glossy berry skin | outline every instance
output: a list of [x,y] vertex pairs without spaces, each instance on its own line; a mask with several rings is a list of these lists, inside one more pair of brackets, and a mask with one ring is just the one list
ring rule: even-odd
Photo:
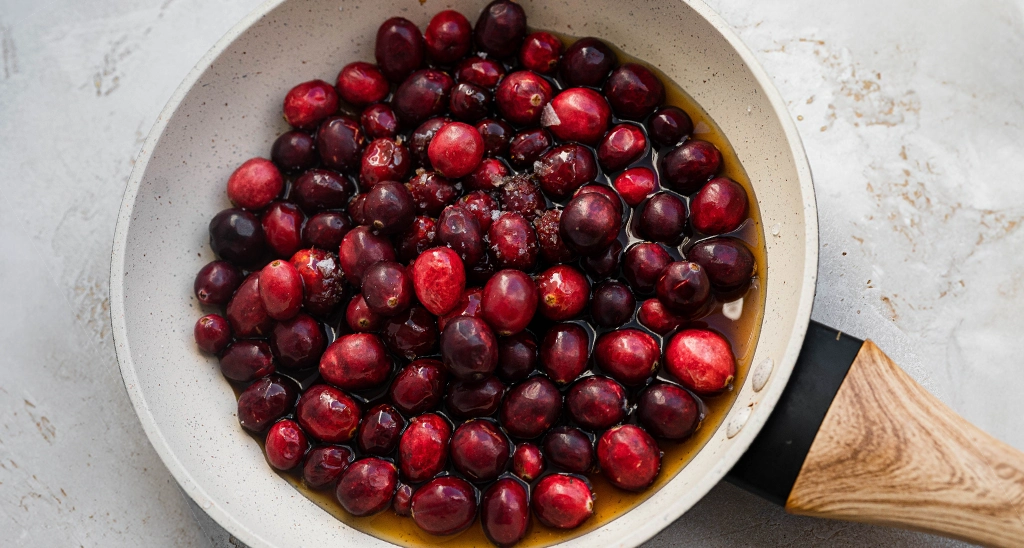
[[218,314],[210,314],[200,318],[196,323],[194,327],[194,337],[197,345],[202,351],[216,355],[223,351],[231,341],[231,331],[230,326],[227,320]]
[[543,191],[554,199],[559,200],[566,198],[583,185],[594,180],[597,175],[597,164],[593,153],[582,145],[570,143],[551,150],[544,154],[535,164],[534,168],[535,174]]
[[326,339],[319,323],[312,317],[307,314],[300,313],[291,319],[275,323],[271,331],[269,343],[276,360],[282,368],[296,370],[317,366],[326,346]]
[[344,443],[354,439],[362,414],[362,410],[358,402],[337,388],[324,384],[316,384],[307,389],[300,397],[296,406],[296,417],[303,430],[314,438],[327,443]]
[[407,230],[395,237],[397,261],[407,264],[411,264],[421,254],[437,245],[437,228],[435,219],[425,216],[416,216]]
[[444,468],[449,454],[449,444],[452,433],[449,423],[439,415],[428,413],[413,418],[399,440],[398,455],[399,469],[404,480],[413,483],[422,482],[434,476]]
[[433,359],[417,359],[404,368],[395,376],[389,389],[389,398],[398,410],[410,416],[419,414],[435,408],[440,402],[446,386],[446,374],[440,361]]
[[476,219],[482,231],[487,232],[500,212],[500,208],[497,202],[491,193],[484,190],[474,190],[460,198],[456,203],[461,208],[471,212]]
[[681,140],[692,133],[694,125],[691,119],[687,113],[677,107],[667,106],[658,109],[648,120],[647,125],[650,138],[656,145],[664,147],[676,146]]
[[266,459],[273,468],[280,470],[289,470],[297,466],[301,461],[308,447],[307,439],[301,428],[294,421],[286,419],[277,422],[270,429],[266,437],[264,446]]
[[352,462],[354,455],[349,447],[329,445],[317,447],[309,451],[302,469],[302,475],[305,485],[313,489],[324,489],[336,481]]
[[515,475],[524,481],[530,483],[539,476],[545,470],[545,461],[540,449],[537,445],[528,442],[524,442],[517,445],[513,455],[513,461],[512,468]]
[[395,513],[400,516],[407,517],[411,515],[411,500],[414,490],[411,486],[400,482],[393,500],[392,508]]
[[602,168],[607,172],[615,172],[623,169],[643,156],[647,146],[647,139],[640,127],[630,124],[617,124],[603,137],[597,151],[598,160]]
[[389,105],[382,103],[377,103],[370,106],[363,110],[360,116],[360,123],[365,131],[369,139],[394,139],[398,133],[399,127],[397,116],[394,111]]
[[371,332],[379,330],[385,321],[384,317],[371,311],[362,295],[357,293],[349,302],[346,308],[346,322],[349,328],[355,332]]
[[542,369],[553,382],[563,385],[570,383],[578,377],[586,367],[589,353],[589,338],[585,329],[575,323],[561,323],[548,330],[540,344],[539,357]]
[[700,265],[704,270],[713,287],[720,290],[734,290],[748,285],[756,270],[756,261],[751,251],[742,241],[733,238],[717,237],[698,242],[692,246],[687,253],[688,259]]
[[248,382],[275,372],[275,366],[271,349],[264,341],[243,340],[230,343],[220,356],[219,362],[222,374],[229,379],[240,383]]
[[573,198],[568,204],[562,214],[560,221],[560,237],[569,249],[586,256],[596,255],[607,249],[618,236],[623,218],[609,199],[597,193],[584,193]]
[[495,273],[484,287],[481,305],[481,316],[494,330],[499,336],[507,336],[515,334],[525,329],[532,319],[537,307],[538,295],[536,286],[532,279],[520,270],[506,269]]
[[534,32],[527,36],[519,52],[520,64],[526,69],[540,74],[551,75],[556,72],[561,54],[563,50],[563,44],[559,38],[547,32]]
[[455,251],[446,247],[436,247],[427,250],[416,259],[411,268],[413,286],[417,297],[424,307],[433,314],[440,315],[447,313],[457,305],[466,285],[465,268],[462,260]]
[[359,226],[347,233],[343,239],[339,251],[339,260],[346,279],[355,287],[360,287],[362,283],[362,277],[367,268],[378,261],[394,261],[396,257],[392,244],[386,237],[374,234],[368,226]]
[[482,288],[469,288],[463,292],[454,308],[438,318],[438,326],[439,330],[443,331],[449,321],[460,316],[467,316],[478,317],[480,314],[480,308],[482,296]]
[[428,119],[442,115],[449,106],[450,94],[455,82],[446,72],[433,69],[424,69],[415,72],[405,79],[397,89],[391,101],[394,110],[402,126],[408,128],[416,127]]
[[466,58],[460,63],[455,70],[454,74],[456,81],[470,83],[481,87],[485,89],[494,89],[505,74],[504,66],[499,62],[493,59],[487,59],[476,56]]
[[632,289],[637,292],[647,294],[652,293],[664,269],[673,262],[673,258],[664,248],[657,244],[649,242],[643,242],[630,247],[625,254],[623,262],[623,274]]
[[293,173],[303,171],[312,167],[316,164],[318,157],[315,148],[315,142],[312,136],[304,131],[293,130],[284,133],[277,138],[271,148],[271,160],[282,172]]
[[441,347],[442,359],[448,372],[455,378],[463,380],[480,380],[494,373],[497,366],[498,355],[497,340],[491,328],[482,319],[466,316],[462,316],[449,321],[441,335]]
[[314,80],[299,84],[290,90],[285,97],[283,104],[283,113],[286,121],[293,127],[298,129],[309,130],[315,129],[324,118],[337,112],[338,108],[338,97],[335,89],[327,82],[320,80]]
[[594,514],[594,498],[588,485],[581,479],[565,474],[551,474],[541,479],[533,489],[531,506],[535,515],[542,524],[558,529],[573,529],[581,525]]
[[299,387],[295,382],[287,378],[276,375],[271,375],[260,379],[249,386],[240,394],[237,405],[238,418],[242,427],[251,432],[258,433],[263,431],[271,424],[286,414],[294,405],[299,393]]
[[528,175],[516,175],[505,180],[498,192],[502,210],[517,213],[529,221],[533,222],[546,210],[545,200],[540,188]]
[[360,390],[375,387],[386,381],[393,365],[384,344],[377,335],[368,333],[354,333],[339,337],[326,350],[320,360],[319,367],[324,380],[345,390]]
[[445,10],[435,14],[424,31],[424,39],[427,52],[436,63],[443,65],[449,65],[459,60],[469,52],[471,45],[471,38],[472,28],[465,16],[455,10]]
[[665,350],[666,368],[688,388],[701,395],[711,395],[722,391],[732,383],[736,373],[735,359],[729,342],[716,332],[705,329],[685,329],[675,334],[669,342]]
[[555,466],[561,468],[567,472],[583,474],[589,471],[593,466],[595,460],[593,447],[589,438],[583,432],[576,428],[567,426],[557,426],[548,432],[543,441],[543,449],[546,460]]
[[376,457],[369,457],[352,462],[339,478],[335,493],[337,499],[346,512],[355,516],[369,516],[385,510],[391,503],[398,484],[398,473],[394,464]]
[[405,420],[393,407],[387,404],[380,404],[367,411],[359,428],[356,438],[359,447],[362,452],[379,456],[385,456],[389,454],[397,447],[401,432],[405,425]]
[[383,100],[390,91],[390,86],[384,74],[374,65],[366,62],[353,62],[342,68],[337,77],[336,88],[341,99],[353,106],[359,108],[366,107]]
[[602,472],[611,483],[621,489],[638,492],[644,490],[652,484],[660,471],[661,453],[654,439],[642,428],[632,425],[623,425],[607,430],[599,439],[597,445],[597,453]]
[[307,312],[316,316],[325,317],[331,314],[345,297],[344,277],[340,262],[335,254],[328,251],[317,249],[301,250],[291,257],[291,262],[296,268],[303,280],[304,294],[303,305]]
[[538,236],[538,242],[540,250],[540,255],[544,262],[551,264],[572,262],[577,256],[562,242],[559,232],[562,210],[553,208],[547,210],[533,223]]
[[596,38],[588,37],[576,41],[566,49],[559,63],[559,71],[562,78],[569,86],[600,86],[611,70],[617,66],[617,56],[605,43]]
[[505,390],[505,385],[495,377],[491,376],[479,381],[455,381],[449,388],[445,400],[446,409],[453,418],[462,420],[492,416],[498,409]]
[[453,535],[466,529],[474,522],[477,511],[476,493],[471,484],[460,478],[453,476],[446,476],[433,479],[418,488],[411,498],[411,516],[419,528],[433,535]]
[[485,117],[489,112],[492,98],[490,92],[479,86],[463,82],[455,85],[451,92],[449,102],[449,110],[456,119],[466,122],[475,122]]
[[513,136],[509,143],[508,158],[513,167],[520,169],[531,167],[541,156],[551,148],[553,141],[549,132],[542,128],[533,128],[521,132]]
[[227,261],[215,260],[205,265],[197,274],[193,286],[194,293],[199,302],[205,305],[223,305],[229,302],[236,289],[240,286],[244,279],[242,271]]
[[684,323],[685,319],[670,312],[666,309],[658,299],[654,298],[643,302],[637,312],[637,319],[640,324],[654,332],[660,335],[666,335],[677,328]]
[[383,22],[379,28],[376,36],[375,49],[375,59],[382,74],[393,83],[399,83],[412,72],[424,64],[426,49],[422,35],[416,25],[406,19],[399,17],[394,17]]
[[434,117],[425,121],[416,128],[410,136],[409,143],[410,149],[417,164],[427,169],[432,169],[430,163],[428,152],[429,144],[438,130],[443,126],[452,120],[442,117]]
[[725,177],[718,177],[708,182],[697,194],[691,202],[691,223],[696,230],[704,234],[715,235],[726,233],[737,229],[747,217],[748,209],[748,200],[746,192],[741,185]]
[[585,272],[595,280],[599,280],[607,278],[614,274],[619,267],[621,257],[623,249],[622,245],[618,240],[614,240],[604,251],[598,254],[584,257],[581,263]]
[[510,456],[509,441],[495,424],[487,420],[473,419],[462,424],[455,431],[452,437],[450,446],[451,457],[454,467],[466,478],[474,482],[484,482],[494,480],[506,469]]
[[502,161],[494,158],[484,158],[478,166],[467,176],[463,179],[463,183],[466,189],[474,191],[492,191],[503,185],[505,178],[509,175],[508,169]]
[[523,331],[515,335],[499,338],[499,360],[497,372],[498,377],[507,382],[517,382],[526,379],[536,367],[538,359],[538,345],[535,337],[527,331]]
[[589,88],[568,88],[550,100],[550,108],[545,108],[541,118],[541,123],[558,138],[564,141],[575,141],[596,146],[608,129],[611,118],[611,110],[605,98],[599,93]]
[[362,284],[362,294],[370,310],[380,315],[390,317],[408,308],[414,300],[414,291],[411,278],[404,267],[398,263],[390,261],[381,261],[370,266],[364,273]]
[[602,327],[618,327],[630,320],[636,305],[635,298],[627,285],[618,281],[605,281],[594,288],[591,305],[591,314],[596,324]]
[[265,238],[260,221],[253,213],[240,209],[233,208],[220,211],[209,223],[210,245],[215,254],[220,258],[243,267],[258,266],[267,253]]
[[484,151],[486,157],[507,156],[509,143],[513,135],[513,128],[504,121],[486,118],[477,122],[475,126],[484,141]]
[[435,135],[428,148],[428,154],[431,164],[437,172],[446,177],[453,179],[468,175],[475,170],[482,160],[484,147],[482,138],[475,127],[461,122],[452,122],[442,127]]
[[446,206],[454,202],[459,196],[459,192],[452,183],[438,173],[431,171],[418,172],[406,185],[412,197],[418,214],[433,217],[437,217]]
[[536,234],[530,222],[521,215],[514,212],[504,212],[496,219],[488,230],[489,250],[494,257],[497,268],[517,269],[524,271],[531,271],[537,262],[539,251]]
[[620,384],[610,378],[601,376],[589,376],[575,383],[568,391],[566,397],[566,406],[570,417],[583,428],[594,431],[604,430],[625,420],[628,412],[626,391]]
[[306,213],[313,213],[327,209],[337,209],[344,208],[355,193],[355,188],[352,182],[345,177],[335,172],[323,169],[312,169],[305,172],[296,179],[292,185],[290,199],[300,206]]
[[301,245],[307,247],[315,247],[320,249],[333,250],[338,248],[345,234],[355,226],[346,213],[339,211],[326,211],[315,214],[306,221],[301,230]]
[[510,546],[516,544],[526,536],[530,521],[529,499],[526,489],[522,484],[511,478],[503,478],[491,485],[483,494],[480,507],[481,523],[485,533],[490,541],[499,546]]
[[641,426],[653,436],[663,439],[678,441],[684,440],[691,436],[698,426],[701,416],[697,402],[691,394],[679,386],[666,383],[656,383],[645,389],[638,399],[636,414]]
[[701,140],[693,139],[687,141],[661,158],[659,170],[664,185],[685,194],[689,194],[698,190],[718,171],[722,161],[721,154],[713,144]]
[[357,121],[347,116],[330,116],[319,127],[316,134],[316,147],[324,167],[345,173],[353,173],[359,169],[363,149],[366,144],[366,137]]
[[649,240],[670,245],[678,245],[683,239],[686,226],[687,211],[685,202],[676,196],[665,192],[654,195],[642,208],[636,224],[636,231],[640,236]]
[[439,338],[436,318],[421,306],[411,306],[407,310],[387,319],[381,330],[381,335],[390,351],[395,354],[410,360],[419,356],[428,355],[435,353]]
[[638,329],[620,329],[600,335],[595,343],[593,353],[595,362],[602,371],[626,386],[636,386],[642,384],[657,371],[661,358],[659,345],[652,336]]
[[583,273],[573,266],[565,265],[557,265],[546,270],[537,276],[536,282],[539,293],[538,311],[546,318],[556,321],[564,321],[574,318],[582,313],[588,304],[590,296],[590,285]]
[[544,107],[550,102],[553,96],[552,86],[544,79],[531,71],[517,71],[506,76],[499,84],[495,93],[495,105],[503,118],[514,125],[521,126],[535,126],[539,124]]
[[[363,153],[361,161],[360,180],[366,186],[371,187],[385,181],[404,181],[412,167],[411,155],[408,149],[396,140],[386,139],[375,139],[368,145]],[[369,195],[366,202],[369,203]]]
[[609,186],[597,183],[591,183],[583,186],[574,193],[574,197],[584,194],[591,193],[595,193],[603,196],[611,202],[617,213],[621,216],[623,213],[623,208],[622,203],[617,193]]
[[356,225],[364,225],[368,224],[364,214],[363,207],[366,196],[365,192],[354,196],[351,200],[346,208],[348,214]]
[[631,63],[626,63],[613,71],[604,85],[604,93],[616,115],[621,118],[637,120],[643,120],[665,101],[665,89],[660,79],[647,68],[642,65]]
[[705,309],[711,299],[710,282],[703,269],[699,264],[686,261],[674,262],[666,267],[656,285],[656,293],[659,300],[669,311],[675,314],[688,317],[698,315]]
[[502,59],[515,56],[518,52],[526,34],[526,15],[524,10],[520,5],[508,0],[495,0],[486,6],[479,16],[475,26],[474,38],[478,49],[491,57]]
[[283,260],[274,260],[261,270],[259,276],[259,286],[260,296],[267,314],[275,320],[282,321],[290,319],[299,313],[303,300],[303,286],[302,279],[297,269],[290,262]]
[[522,439],[532,439],[540,436],[552,426],[561,414],[562,404],[562,397],[554,383],[543,376],[534,376],[509,390],[506,394],[499,412],[499,421],[511,436]]
[[235,337],[244,338],[262,337],[269,335],[272,328],[272,320],[264,307],[259,288],[259,272],[248,275],[227,305],[226,316]]

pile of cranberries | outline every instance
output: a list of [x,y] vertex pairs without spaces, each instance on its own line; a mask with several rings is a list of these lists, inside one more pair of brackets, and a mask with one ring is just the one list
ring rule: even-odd
[[227,308],[199,319],[194,334],[200,349],[218,356],[222,373],[239,388],[238,418],[243,428],[265,438],[266,459],[275,470],[296,470],[311,489],[332,489],[342,507],[355,517],[393,510],[434,535],[451,535],[470,527],[478,515],[487,537],[502,547],[522,540],[533,516],[548,527],[572,529],[592,517],[595,502],[586,474],[598,472],[623,491],[644,491],[657,479],[661,464],[659,444],[687,440],[702,419],[700,399],[728,390],[737,369],[726,338],[695,323],[723,300],[745,292],[755,271],[754,256],[733,234],[748,217],[748,195],[737,182],[717,176],[723,157],[710,142],[689,138],[694,126],[685,111],[665,104],[665,86],[650,69],[635,63],[620,64],[614,51],[594,37],[567,46],[546,31],[527,34],[524,9],[509,0],[497,0],[485,7],[474,28],[460,12],[439,12],[423,32],[403,17],[386,20],[376,35],[376,64],[356,61],[342,68],[334,85],[318,79],[297,85],[284,96],[283,115],[292,128],[275,141],[269,157],[246,160],[226,181],[232,206],[209,222],[210,244],[219,258],[199,271],[193,288],[201,304]]

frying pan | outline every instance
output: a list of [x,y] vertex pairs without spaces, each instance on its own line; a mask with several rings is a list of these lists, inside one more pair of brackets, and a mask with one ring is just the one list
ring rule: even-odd
[[[917,385],[876,347],[809,321],[817,267],[817,222],[811,175],[798,135],[781,98],[751,54],[719,17],[697,0],[550,2],[522,0],[532,26],[573,35],[597,35],[661,69],[707,111],[731,142],[753,185],[767,243],[766,309],[751,367],[723,424],[680,473],[633,510],[599,528],[565,542],[565,546],[636,545],[648,539],[687,510],[732,469],[731,480],[786,506],[790,512],[917,529],[991,545],[1019,545],[1024,539],[1024,455],[969,425]],[[213,213],[227,206],[222,183],[240,161],[266,153],[274,137],[285,129],[280,113],[280,97],[295,82],[331,75],[349,61],[372,58],[372,35],[380,22],[397,13],[424,27],[432,14],[448,7],[476,15],[484,3],[476,0],[378,2],[367,0],[270,0],[231,30],[197,65],[172,97],[146,141],[127,186],[117,224],[111,266],[111,311],[116,350],[126,388],[149,439],[184,491],[227,530],[250,546],[387,545],[336,520],[267,469],[256,445],[237,425],[233,394],[212,360],[197,353],[189,329],[199,312],[190,292],[193,273],[214,257],[206,242],[206,224]]]

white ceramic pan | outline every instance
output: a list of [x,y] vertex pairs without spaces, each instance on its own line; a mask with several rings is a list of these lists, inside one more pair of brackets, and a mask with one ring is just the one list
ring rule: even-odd
[[[784,504],[794,512],[915,528],[993,545],[1024,543],[1024,456],[966,424],[915,384],[874,347],[812,323],[807,338],[817,265],[817,224],[811,176],[797,131],[772,83],[745,47],[719,17],[697,0],[551,2],[521,0],[532,27],[601,38],[661,69],[707,111],[731,142],[753,185],[767,239],[766,309],[753,364],[722,427],[679,474],[634,510],[564,545],[583,546],[636,545],[649,538],[686,511],[734,467],[735,481]],[[116,348],[126,388],[152,444],[186,493],[231,533],[251,546],[386,545],[341,523],[268,469],[255,442],[237,426],[234,395],[212,360],[195,351],[190,328],[199,314],[190,291],[194,273],[213,257],[207,242],[207,224],[214,213],[228,206],[222,185],[233,168],[249,157],[264,155],[284,127],[280,112],[281,96],[296,82],[330,76],[349,61],[373,59],[372,38],[381,21],[398,14],[423,27],[435,12],[452,7],[474,19],[485,3],[475,0],[378,2],[365,0],[271,0],[232,29],[199,63],[174,94],[145,143],[125,193],[115,235],[111,271],[111,309]]]

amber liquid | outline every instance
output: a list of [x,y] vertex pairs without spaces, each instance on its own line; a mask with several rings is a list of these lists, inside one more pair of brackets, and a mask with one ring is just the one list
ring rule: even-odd
[[[637,62],[652,68],[665,84],[668,104],[681,108],[690,115],[695,127],[692,137],[713,143],[722,152],[723,162],[719,174],[738,182],[747,190],[750,206],[749,219],[729,236],[741,239],[753,250],[757,264],[755,276],[745,294],[728,296],[731,301],[742,298],[742,312],[735,321],[722,314],[723,302],[716,303],[711,313],[688,325],[715,329],[730,341],[737,360],[738,370],[734,386],[742,386],[751,364],[764,311],[765,247],[762,224],[751,184],[728,140],[709,116],[683,89],[676,85],[659,70],[616,50],[620,63]],[[546,527],[533,518],[528,534],[518,546],[537,547],[553,545],[595,530],[637,506],[674,478],[703,447],[721,425],[735,400],[735,391],[731,388],[724,393],[711,397],[696,397],[702,408],[702,421],[692,437],[682,442],[659,442],[663,454],[660,474],[651,487],[642,493],[627,492],[614,487],[597,471],[587,475],[595,496],[595,514],[577,529],[566,531]],[[429,546],[486,547],[492,545],[485,535],[478,519],[466,530],[456,535],[442,537],[430,535],[418,528],[411,518],[399,516],[389,509],[371,517],[356,517],[347,513],[334,498],[333,489],[315,491],[304,485],[298,472],[281,474],[307,497],[341,521],[356,529],[383,540],[402,546]],[[693,243],[706,237],[692,234],[671,253],[679,259]],[[640,240],[632,236],[629,223],[620,238],[625,247]],[[636,165],[657,166],[658,151],[654,150]],[[319,376],[314,373],[310,378],[299,379],[304,389]],[[612,181],[603,173],[596,181],[607,185]],[[576,38],[562,35],[563,42],[570,45]],[[594,336],[606,330],[595,330],[581,321]],[[630,390],[632,404],[641,389]],[[634,321],[626,326],[645,329]],[[649,297],[638,296],[638,304]],[[660,375],[659,379],[675,382]]]

